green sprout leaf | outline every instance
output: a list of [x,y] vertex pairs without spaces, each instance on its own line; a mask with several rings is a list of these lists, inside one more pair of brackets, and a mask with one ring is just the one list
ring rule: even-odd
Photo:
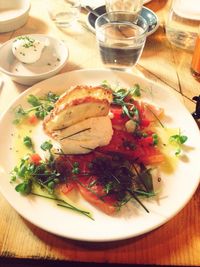
[[185,144],[185,143],[188,139],[188,137],[184,135],[181,134],[179,130],[179,134],[174,135],[170,136],[169,141],[169,142],[177,147],[176,152],[175,150],[175,155],[178,156],[181,154],[182,149],[181,149],[183,144]]
[[33,150],[33,144],[31,138],[29,136],[25,136],[23,140],[24,145],[28,148],[32,150]]
[[31,193],[32,185],[32,181],[30,180],[26,180],[28,181],[25,181],[17,185],[15,188],[16,191],[26,195]]
[[52,143],[49,141],[45,141],[45,142],[40,145],[42,146],[40,146],[42,150],[46,151],[50,151],[53,147]]

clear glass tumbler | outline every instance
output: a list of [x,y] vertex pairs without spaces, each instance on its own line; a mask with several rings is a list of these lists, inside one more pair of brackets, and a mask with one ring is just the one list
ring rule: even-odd
[[106,11],[109,12],[122,11],[126,12],[130,12],[130,16],[129,20],[132,20],[138,16],[142,8],[143,4],[143,0],[106,0],[105,3],[106,7]]
[[62,27],[68,27],[75,23],[78,19],[80,14],[80,9],[81,7],[80,0],[46,0],[47,8],[49,14],[51,18],[55,23],[57,26]]
[[110,12],[102,15],[97,18],[95,25],[96,32],[96,36],[98,43],[101,56],[103,63],[108,67],[115,69],[129,69],[135,65],[138,61],[142,53],[145,44],[148,25],[145,19],[140,16],[135,21],[131,22],[125,19],[121,20],[115,19],[121,17],[122,13],[129,17],[131,12]]

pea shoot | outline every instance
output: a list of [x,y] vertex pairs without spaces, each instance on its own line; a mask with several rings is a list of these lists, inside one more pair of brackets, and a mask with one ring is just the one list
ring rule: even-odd
[[51,92],[50,92],[42,98],[34,96],[32,94],[28,96],[27,101],[31,106],[29,109],[24,109],[21,105],[15,108],[14,113],[15,111],[15,118],[13,122],[15,124],[19,124],[25,119],[30,115],[28,114],[34,113],[37,118],[41,120],[43,120],[46,115],[52,110],[56,101],[58,100],[59,96]]
[[73,163],[72,174],[76,174],[75,175],[80,173],[79,167],[79,163],[77,162],[75,162]]
[[125,114],[131,120],[132,120],[138,124],[140,120],[139,117],[139,112],[133,102],[133,97],[137,97],[141,96],[141,89],[139,85],[137,84],[136,84],[131,88],[129,89],[121,88],[122,87],[118,88],[112,89],[110,85],[105,81],[104,81],[102,85],[107,88],[109,88],[113,90],[113,104],[118,105],[120,105],[122,108],[123,114]]
[[159,141],[158,135],[155,133],[152,134],[153,140],[153,145],[158,145]]
[[25,136],[23,140],[23,142],[25,146],[33,151],[34,151],[34,147],[31,139],[29,136]]
[[175,150],[175,155],[177,156],[181,154],[182,149],[182,145],[188,140],[188,137],[186,135],[182,135],[179,129],[179,133],[175,135],[170,136],[169,141],[171,143],[177,147],[176,152]]
[[41,149],[45,150],[43,151],[47,151],[51,152],[51,150],[53,147],[52,143],[49,141],[44,141],[46,142],[42,143],[40,147],[41,147]]
[[[15,186],[15,190],[23,195],[28,195],[32,194],[38,196],[50,199],[56,201],[58,206],[72,210],[81,214],[93,220],[92,216],[91,216],[90,212],[83,210],[79,209],[67,202],[57,197],[56,188],[57,185],[64,182],[62,174],[57,170],[55,166],[56,162],[54,157],[52,151],[53,146],[50,141],[46,141],[39,146],[45,151],[49,152],[49,157],[42,161],[38,164],[32,161],[32,154],[29,154],[22,158],[18,166],[15,166],[11,174],[11,181],[19,183]],[[33,145],[32,140],[27,135],[24,139],[24,143],[27,147],[32,149]],[[38,186],[43,190],[49,194],[47,195],[43,195],[35,193],[34,189],[36,184]],[[74,162],[73,166],[74,174],[79,174],[79,166],[78,162]]]

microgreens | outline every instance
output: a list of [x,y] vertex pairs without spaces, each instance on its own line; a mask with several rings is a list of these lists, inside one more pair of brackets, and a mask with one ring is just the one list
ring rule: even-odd
[[34,147],[31,139],[29,136],[25,136],[23,140],[23,142],[25,146],[33,151],[34,151]]
[[[154,194],[153,190],[153,186],[152,177],[149,169],[146,169],[143,164],[135,164],[138,166],[134,168],[132,164],[121,156],[115,154],[111,157],[106,156],[104,157],[97,157],[90,163],[89,167],[91,174],[98,177],[97,181],[104,187],[105,195],[111,194],[115,194],[118,201],[119,205],[126,203],[128,198],[133,198],[147,211],[148,211],[140,201],[138,200],[137,195],[141,195],[143,191],[144,193],[143,195],[149,196],[150,194]],[[90,184],[90,190],[92,190],[92,186]]]
[[179,129],[179,133],[175,135],[170,136],[169,141],[170,143],[174,144],[177,148],[175,152],[176,157],[177,156],[180,155],[182,150],[182,146],[188,139],[188,137],[184,135],[182,135],[180,131]]
[[23,47],[28,48],[34,46],[35,39],[32,38],[27,36],[21,36],[17,37],[14,41],[15,42],[18,40],[23,40],[24,42],[24,43]]
[[[90,212],[79,209],[78,208],[63,200],[58,198],[56,194],[56,186],[61,183],[66,182],[66,177],[63,177],[63,174],[56,170],[55,165],[56,163],[53,155],[51,149],[52,151],[53,146],[50,141],[46,141],[39,146],[45,151],[49,151],[49,158],[45,159],[46,160],[40,162],[40,164],[36,164],[31,161],[31,155],[28,155],[22,158],[18,166],[15,166],[11,174],[11,182],[17,182],[18,180],[22,181],[16,185],[15,190],[23,195],[27,195],[32,194],[54,200],[58,202],[57,205],[62,207],[67,208],[86,216],[93,220],[92,216],[91,216]],[[50,196],[46,196],[34,193],[34,185],[38,185],[41,189],[47,192]],[[23,139],[27,147],[33,148],[33,144],[30,138],[27,136]],[[76,174],[80,173],[79,172],[79,164],[76,162],[74,162],[73,167]]]
[[27,99],[27,101],[32,107],[28,109],[25,109],[21,106],[16,107],[14,111],[15,111],[15,118],[13,122],[13,123],[17,124],[21,123],[24,119],[28,117],[31,112],[34,112],[35,116],[39,119],[43,120],[46,115],[53,109],[54,105],[54,103],[58,100],[59,96],[51,92],[50,92],[43,98],[39,98],[33,95],[29,95]]

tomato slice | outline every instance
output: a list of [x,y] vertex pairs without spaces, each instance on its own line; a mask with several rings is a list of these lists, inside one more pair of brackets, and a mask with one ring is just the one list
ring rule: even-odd
[[95,184],[92,186],[89,185],[97,178],[93,176],[92,176],[88,178],[83,177],[79,177],[79,181],[77,184],[80,194],[84,197],[86,201],[87,201],[104,212],[105,213],[109,215],[111,215],[115,213],[117,209],[117,205],[116,207],[117,202],[114,196],[105,196],[105,192],[102,186],[97,184]]
[[113,118],[111,118],[111,123],[112,121],[113,128],[116,128],[117,125],[119,129],[119,126],[121,126],[121,128],[124,128],[125,123],[129,120],[128,116],[124,115],[123,114],[122,107],[117,105],[112,105],[110,109],[111,113],[113,114]]
[[39,165],[40,164],[42,159],[41,158],[39,154],[35,153],[34,153],[30,155],[29,161],[35,165]]
[[157,148],[153,146],[153,140],[152,136],[148,136],[144,138],[138,139],[136,138],[131,134],[127,132],[120,130],[114,130],[113,136],[111,141],[108,145],[103,147],[99,147],[97,150],[105,153],[109,152],[113,152],[121,154],[127,157],[131,160],[135,160],[140,163],[149,164],[153,164],[160,163],[164,160],[164,156],[161,153]]
[[75,188],[77,188],[84,199],[105,213],[111,215],[116,212],[118,202],[115,194],[106,195],[104,187],[98,183],[98,177],[90,175],[89,163],[100,153],[107,154],[110,152],[118,153],[124,156],[129,160],[137,161],[138,163],[142,163],[146,165],[159,164],[164,161],[164,156],[154,144],[153,132],[146,129],[149,125],[163,114],[163,109],[157,108],[152,105],[142,102],[133,101],[133,104],[136,108],[136,114],[133,114],[139,122],[137,128],[138,133],[142,133],[140,136],[126,131],[125,124],[130,119],[127,115],[123,115],[122,107],[117,105],[112,105],[110,110],[114,116],[111,120],[113,128],[113,135],[109,144],[105,146],[96,148],[95,151],[85,155],[69,155],[61,157],[61,164],[64,160],[64,168],[63,163],[60,170],[64,174],[66,173],[63,169],[68,168],[71,178],[73,174],[72,170],[75,162],[78,167],[80,172],[76,174],[76,180],[69,179],[67,183],[59,186],[59,190],[64,194],[66,194]]
[[76,187],[76,183],[72,181],[69,182],[69,180],[67,183],[59,184],[57,187],[57,188],[59,191],[59,192],[64,194],[65,195],[66,195]]
[[142,102],[138,105],[140,106],[139,108],[141,116],[141,121],[145,121],[146,120],[150,122],[153,122],[157,120],[157,119],[162,117],[164,113],[164,109],[159,107],[157,107],[151,104],[143,102]]
[[28,119],[28,123],[32,125],[33,125],[37,124],[39,120],[38,119],[35,115],[31,115]]

